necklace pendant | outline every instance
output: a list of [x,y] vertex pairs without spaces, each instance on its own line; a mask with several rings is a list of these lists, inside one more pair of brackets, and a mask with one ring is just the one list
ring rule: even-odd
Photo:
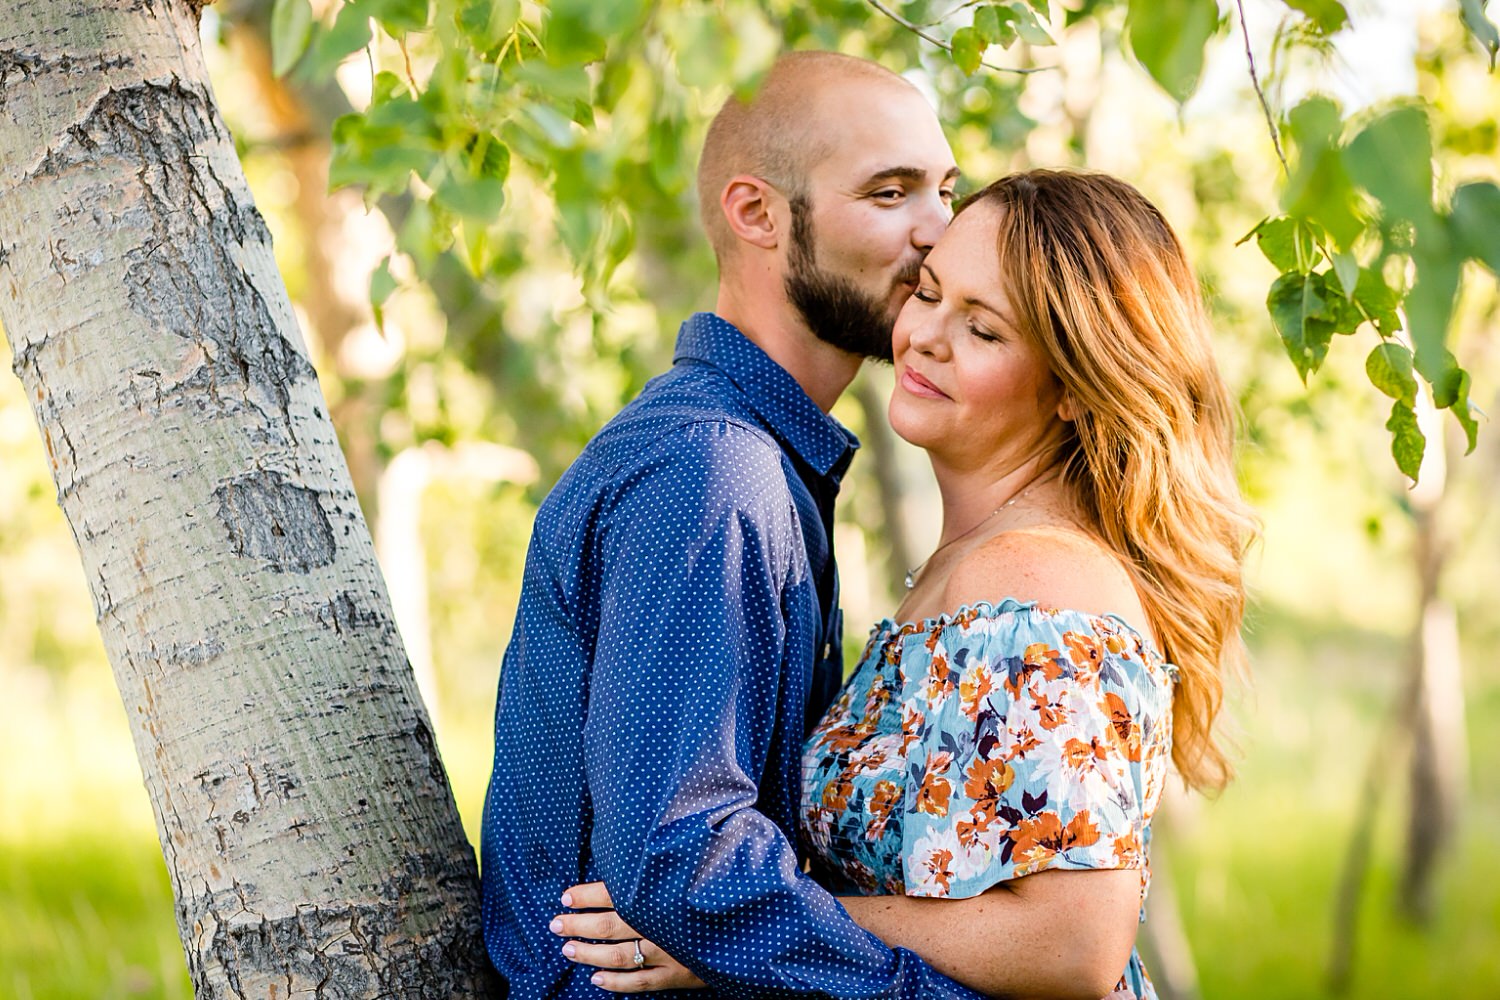
[[908,570],[905,575],[903,582],[906,590],[912,590],[915,586],[915,578],[912,571]]

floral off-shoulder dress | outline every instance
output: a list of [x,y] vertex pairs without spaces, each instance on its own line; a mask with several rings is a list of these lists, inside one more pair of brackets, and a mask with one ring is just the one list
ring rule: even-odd
[[[1118,617],[1049,609],[1008,599],[996,605],[982,602],[939,617],[906,624],[886,620],[876,625],[857,667],[804,748],[801,829],[809,855],[839,893],[967,898],[978,895],[998,883],[1048,869],[1141,869],[1144,902],[1150,821],[1159,801],[1170,755],[1172,687],[1176,672],[1146,638]],[[1157,996],[1135,951],[1112,997],[1151,998]]]

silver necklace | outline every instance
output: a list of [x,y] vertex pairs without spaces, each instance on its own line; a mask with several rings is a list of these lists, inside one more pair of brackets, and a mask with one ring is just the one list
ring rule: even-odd
[[1004,510],[1012,505],[1023,496],[1040,477],[1038,476],[1029,481],[1011,497],[970,528],[937,548],[917,566],[907,570],[903,581],[906,591],[914,589],[918,577],[932,559],[949,547],[973,534]]

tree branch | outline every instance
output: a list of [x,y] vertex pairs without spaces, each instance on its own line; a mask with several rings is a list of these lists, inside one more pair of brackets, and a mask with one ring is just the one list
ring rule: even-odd
[[[954,52],[952,46],[943,40],[924,31],[922,27],[905,19],[878,0],[866,0],[867,3],[877,11],[929,43],[950,53]],[[1020,68],[1000,66],[981,61],[981,65],[995,71],[1023,75],[1027,75],[1055,68],[1050,66],[1044,67]]]
[[1245,46],[1250,79],[1263,111],[1274,148],[1285,174],[1289,177],[1290,171],[1287,160],[1280,142],[1279,133],[1266,97],[1259,81],[1254,60],[1244,11],[1243,0],[1236,0]]

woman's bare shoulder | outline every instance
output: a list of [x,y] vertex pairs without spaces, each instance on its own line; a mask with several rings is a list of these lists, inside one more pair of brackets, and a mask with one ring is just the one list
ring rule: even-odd
[[1074,610],[1094,614],[1116,613],[1140,628],[1148,626],[1133,581],[1122,560],[1097,539],[1075,528],[1045,525],[1000,532],[965,555],[949,575],[944,591],[944,605],[953,608],[982,601],[994,602],[1009,597],[1022,601],[1034,601],[1044,607]]

